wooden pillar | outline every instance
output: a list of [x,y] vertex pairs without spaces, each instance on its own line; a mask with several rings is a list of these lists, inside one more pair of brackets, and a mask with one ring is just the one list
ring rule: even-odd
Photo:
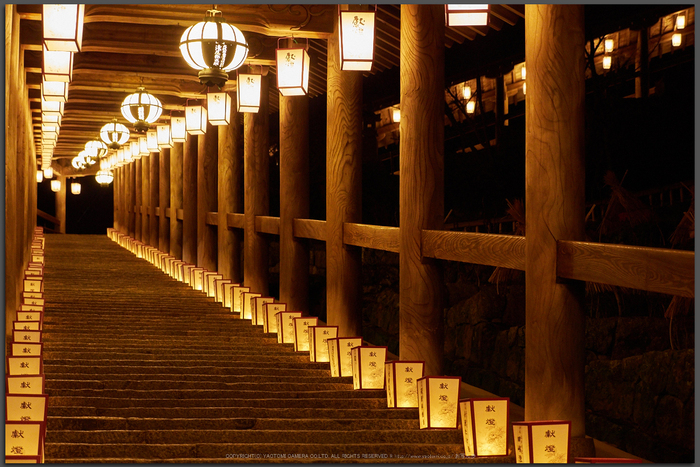
[[121,185],[119,174],[118,170],[112,170],[114,176],[113,183],[113,228],[119,231],[120,219],[119,221],[120,210],[119,201]]
[[244,267],[245,286],[250,287],[252,291],[267,296],[269,292],[269,242],[265,236],[255,231],[255,217],[269,215],[269,127],[268,104],[269,100],[268,87],[268,76],[264,75],[261,82],[261,99],[258,113],[244,113],[244,162],[245,192]]
[[197,136],[188,135],[187,140],[183,145],[182,190],[183,218],[183,261],[193,264],[197,263]]
[[503,138],[504,112],[505,112],[506,90],[504,84],[504,77],[502,71],[499,66],[498,74],[495,79],[496,103],[494,112],[495,114],[495,137],[497,144],[501,145],[504,143]]
[[159,153],[153,151],[147,158],[150,164],[149,172],[150,180],[149,185],[150,193],[149,208],[148,212],[149,218],[149,244],[155,248],[159,248],[159,221],[156,215],[156,209],[159,205]]
[[[280,242],[280,301],[287,304],[287,309],[308,313],[309,263],[309,251],[308,242],[304,239],[295,239],[293,233],[293,218],[309,218],[309,163],[308,159],[309,145],[308,125],[309,111],[308,97],[304,96],[287,97],[280,95],[279,105],[280,189],[280,220],[279,224]],[[290,38],[286,46],[292,46]]]
[[[241,213],[243,205],[243,163],[240,148],[240,125],[238,116],[234,114],[229,125],[218,126],[218,236],[218,272],[235,283],[239,283],[243,280],[241,264],[241,245],[243,234],[240,229],[229,229],[227,219],[227,213]],[[236,97],[234,93],[232,107],[236,107]]]
[[648,31],[647,27],[642,27],[637,33],[637,45],[635,57],[635,70],[638,70],[638,74],[635,78],[635,98],[640,98],[647,99],[649,92],[649,58],[648,35]]
[[177,211],[183,209],[183,143],[175,143],[170,150],[170,217],[169,221],[170,227],[170,254],[179,259],[183,259],[183,221],[177,217]]
[[[334,53],[328,55],[327,80],[326,209],[326,274],[327,324],[339,326],[339,336],[360,336],[362,331],[361,248],[343,244],[343,226],[345,222],[361,223],[362,164],[362,73],[354,71],[341,71],[339,56]],[[339,50],[338,25],[335,21],[333,34],[328,38],[328,50]]]
[[129,236],[135,239],[138,231],[140,234],[140,223],[137,230],[136,202],[138,193],[137,190],[137,182],[140,187],[140,177],[137,177],[137,172],[140,173],[137,168],[134,162],[133,162],[126,165],[129,185],[128,193],[129,191],[128,200],[128,220]]
[[134,161],[133,161],[128,164],[135,175],[134,178],[134,216],[135,233],[134,238],[139,241],[143,241],[142,232],[142,225],[141,208],[143,196],[142,193],[142,178],[143,172],[141,166],[143,162],[139,159]]
[[158,228],[159,237],[158,248],[161,252],[169,253],[170,249],[170,229],[169,220],[167,216],[167,210],[170,205],[170,149],[165,148],[160,150],[159,156],[159,200],[158,202],[160,214],[158,220],[159,223]]
[[60,221],[59,232],[65,235],[66,231],[66,184],[67,180],[66,177],[60,174],[56,173],[55,178],[60,181],[61,185],[60,190],[56,193],[55,198],[56,218]]
[[207,213],[217,211],[217,177],[218,129],[207,122],[207,133],[198,136],[197,165],[197,265],[211,271],[217,271],[217,234],[218,226],[206,224]]
[[436,260],[421,257],[421,232],[425,229],[443,229],[444,210],[444,7],[440,5],[423,5],[409,4],[401,6],[401,45],[400,68],[401,83],[400,158],[400,298],[399,302],[400,322],[399,355],[402,360],[424,360],[426,375],[443,375],[443,310],[442,275]]
[[142,236],[141,240],[145,245],[150,245],[149,207],[150,201],[150,166],[148,157],[143,157],[140,159],[142,174],[142,184],[141,217]]
[[556,272],[557,240],[584,240],[584,137],[585,95],[584,53],[584,9],[582,5],[525,5],[525,37],[528,89],[526,104],[526,315],[525,420],[571,420],[571,437],[583,437],[585,433],[584,390],[584,284],[580,282],[558,282]]
[[120,232],[124,234],[128,234],[128,186],[129,182],[127,168],[122,166],[117,169],[120,175],[121,181],[121,187],[122,185],[120,200],[120,224]]

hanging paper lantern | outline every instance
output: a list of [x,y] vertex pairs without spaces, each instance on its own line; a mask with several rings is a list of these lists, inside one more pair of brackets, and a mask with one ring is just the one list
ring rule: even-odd
[[100,135],[101,139],[112,149],[118,149],[129,140],[130,131],[122,124],[118,123],[116,117],[113,121],[105,125],[101,128]]
[[238,73],[237,90],[237,108],[238,112],[251,113],[256,113],[259,111],[261,95],[262,75],[258,74],[242,73]]
[[207,108],[209,123],[216,126],[230,124],[232,102],[229,94],[225,92],[219,92],[217,93],[207,93]]
[[121,108],[121,112],[125,119],[134,124],[134,129],[138,132],[146,132],[151,124],[158,120],[162,112],[162,105],[159,99],[147,92],[142,85],[137,92],[126,97],[122,103]]
[[277,84],[279,92],[284,96],[300,96],[308,94],[310,58],[308,53],[305,48],[276,48],[276,55]]
[[339,11],[339,41],[341,70],[348,70],[369,71],[372,67],[374,55],[374,45],[375,21],[376,11]]

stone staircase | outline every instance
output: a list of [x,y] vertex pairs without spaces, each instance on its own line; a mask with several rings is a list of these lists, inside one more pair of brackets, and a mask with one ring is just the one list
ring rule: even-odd
[[[278,344],[274,334],[267,334],[188,286],[174,280],[144,260],[139,259],[104,236],[50,235],[46,236],[44,352],[44,364],[49,405],[45,457],[50,463],[235,462],[283,463],[293,462],[442,463],[475,462],[464,457],[461,430],[419,431],[417,409],[389,410],[384,390],[353,391],[351,378],[331,378],[328,363],[310,363],[308,353],[295,353],[291,344]],[[492,462],[514,461],[510,458],[494,458]]]

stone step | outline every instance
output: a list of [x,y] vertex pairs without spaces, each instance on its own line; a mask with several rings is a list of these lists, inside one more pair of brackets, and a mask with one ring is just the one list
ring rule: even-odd
[[[155,353],[183,352],[187,353],[189,349],[193,352],[212,350],[241,349],[251,349],[250,344],[241,343],[234,341],[222,343],[222,342],[206,342],[188,343],[178,348],[173,346],[165,348],[158,346],[148,347],[143,345],[143,340],[122,344],[124,345],[108,346],[98,343],[84,343],[77,349],[73,343],[65,343],[59,340],[54,341],[44,342],[44,350],[66,351],[89,352],[103,351],[116,352],[146,352]],[[255,348],[272,350],[276,350],[282,353],[294,352],[293,348],[293,344],[280,344],[276,342],[276,336],[274,342],[263,341],[265,345],[259,345]],[[272,334],[266,334],[271,338]]]
[[196,387],[192,388],[184,388],[180,386],[153,382],[150,386],[145,383],[144,387],[106,388],[98,388],[99,384],[88,388],[55,388],[47,384],[46,389],[51,391],[51,395],[57,397],[88,397],[92,396],[109,397],[125,397],[143,399],[149,398],[151,394],[155,397],[190,399],[204,398],[209,399],[239,398],[243,399],[268,398],[282,399],[289,398],[347,399],[386,398],[386,393],[382,390],[355,391],[346,385],[293,383],[289,384],[270,383],[272,384],[240,383],[223,384],[221,387],[209,388]]
[[116,366],[128,366],[155,367],[187,365],[192,362],[200,362],[204,366],[212,366],[223,368],[248,366],[260,364],[268,364],[272,366],[301,365],[305,368],[330,369],[330,364],[326,362],[311,362],[308,356],[300,353],[281,355],[248,354],[239,356],[232,353],[225,360],[223,355],[217,355],[203,361],[195,359],[189,359],[185,357],[162,360],[150,360],[138,358],[116,360],[95,358],[91,359],[75,359],[71,358],[57,359],[44,358],[44,365],[87,366],[93,366],[98,367],[110,362]]
[[[173,378],[168,375],[143,375],[151,378],[126,378],[122,376],[108,379],[101,377],[97,379],[88,378],[84,375],[72,375],[68,378],[63,375],[63,379],[46,379],[46,390],[68,389],[153,389],[159,384],[182,389],[229,389],[232,385],[247,384],[252,385],[250,377],[238,376],[214,377],[203,375],[198,375],[185,379]],[[337,389],[352,390],[352,381],[345,378],[340,382],[340,378],[324,377],[309,377],[271,376],[256,376],[255,381],[261,384],[271,384],[280,385],[300,383],[313,384],[317,389],[321,385],[333,385]]]
[[223,355],[281,355],[303,355],[308,357],[308,352],[296,352],[291,348],[279,348],[272,346],[261,346],[255,349],[245,346],[230,346],[207,349],[188,350],[187,348],[166,350],[158,349],[141,349],[137,348],[129,349],[82,351],[78,350],[71,352],[69,348],[63,349],[56,349],[54,345],[50,349],[45,347],[42,355],[46,360],[75,359],[111,359],[115,360],[128,359],[135,357],[151,360],[163,359],[164,360],[173,358],[182,359],[189,357],[200,361]]
[[[248,363],[229,367],[204,365],[190,366],[160,366],[156,365],[147,367],[150,373],[157,374],[184,375],[211,375],[215,376],[270,375],[291,376],[308,374],[310,376],[329,376],[331,371],[318,366],[314,366],[310,363],[298,363],[294,362],[276,366],[267,365],[261,366]],[[74,374],[79,373],[92,379],[97,375],[110,375],[114,376],[125,375],[135,375],[142,374],[144,370],[143,365],[98,366],[92,365],[88,362],[83,365],[62,365],[48,364],[45,361],[44,366],[47,381],[55,375]]]

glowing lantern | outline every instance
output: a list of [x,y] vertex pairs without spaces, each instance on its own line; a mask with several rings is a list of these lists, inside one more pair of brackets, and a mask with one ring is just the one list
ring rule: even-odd
[[682,37],[680,33],[674,33],[672,36],[672,46],[674,47],[678,47],[681,45],[682,41]]
[[201,291],[202,289],[202,276],[205,269],[200,267],[193,267],[190,272],[190,279],[189,284],[194,290]]
[[284,96],[302,96],[308,94],[310,59],[308,52],[305,48],[276,48],[276,55],[277,85],[280,93]]
[[230,95],[225,92],[219,92],[217,93],[207,93],[207,108],[209,123],[216,126],[223,125],[228,125],[230,124],[232,101]]
[[43,180],[43,171],[37,169],[36,178],[37,183],[41,183]]
[[339,11],[339,39],[341,70],[352,70],[367,71],[371,70],[374,56],[374,38],[376,9],[375,11]]
[[136,141],[131,141],[129,145],[129,149],[132,161],[133,160],[138,160],[141,158],[140,151],[140,146],[138,140]]
[[105,185],[109,185],[113,180],[113,175],[111,171],[105,170],[99,170],[95,176],[96,181],[101,185],[103,186]]
[[73,65],[73,53],[65,51],[48,51],[44,45],[42,56],[42,75],[43,79],[49,82],[62,82],[67,83],[71,82]]
[[286,303],[268,303],[263,305],[263,332],[268,333],[276,333],[278,332],[276,315],[281,312],[286,311]]
[[42,78],[41,89],[41,94],[46,101],[54,101],[66,103],[68,94],[68,82],[48,81]]
[[43,41],[44,47],[50,51],[57,51],[80,52],[82,41],[84,10],[85,4],[44,4],[42,11]]
[[604,42],[604,50],[606,54],[609,54],[613,52],[614,48],[614,40],[611,38],[607,38]]
[[237,108],[238,112],[251,113],[257,113],[259,109],[261,96],[262,75],[258,74],[249,74],[239,73],[237,83]]
[[299,317],[292,320],[293,325],[294,347],[295,351],[299,352],[303,351],[307,353],[310,349],[309,338],[309,327],[318,325],[318,317]]
[[331,377],[345,377],[352,376],[352,356],[351,349],[362,345],[362,337],[340,337],[328,339],[329,354],[331,373]]
[[241,283],[227,283],[223,285],[223,291],[224,299],[223,306],[226,308],[232,308],[232,297],[233,287],[239,287]]
[[242,297],[243,293],[250,292],[250,288],[248,287],[241,286],[238,284],[231,288],[230,298],[231,308],[230,306],[232,312],[241,313],[243,308]]
[[277,331],[278,343],[294,343],[294,334],[293,319],[302,317],[302,311],[284,311],[276,314]]
[[[65,103],[56,101],[48,101],[42,98],[41,102],[42,118],[42,122],[44,122],[43,117],[51,115],[62,116],[64,112]],[[60,126],[60,123],[57,119],[56,121]]]
[[254,306],[253,299],[258,297],[262,297],[262,294],[249,292],[244,292],[241,299],[242,303],[242,312],[241,319],[248,319],[252,320],[255,309]]
[[81,184],[77,182],[73,182],[72,184],[71,182],[71,193],[75,195],[79,195],[81,192]]
[[679,14],[676,18],[676,29],[681,30],[685,28],[686,23],[686,19],[685,14]]
[[42,421],[19,421],[9,422],[6,423],[6,433],[5,440],[6,452],[5,456],[6,462],[11,463],[27,462],[28,463],[44,463],[44,447],[46,427],[46,422]]
[[106,155],[108,151],[108,148],[106,144],[99,140],[88,141],[85,145],[85,150],[90,157],[95,160],[99,159]]
[[[43,360],[42,356],[10,356],[5,358],[7,359],[7,374],[11,376],[32,375],[39,375],[43,374]],[[41,342],[41,331],[33,331],[13,330],[13,342],[25,341],[26,342],[37,343]]]
[[338,326],[312,326],[308,328],[309,332],[309,340],[310,362],[329,362],[330,358],[329,353],[328,340],[336,338],[338,333]]
[[522,422],[513,422],[514,445],[516,452],[516,463],[567,463],[569,456],[569,446],[571,421],[524,421]]
[[170,125],[157,125],[157,140],[159,148],[163,149],[164,148],[172,148],[174,143],[170,129]]
[[147,136],[140,136],[138,140],[138,144],[139,150],[138,154],[142,157],[149,156],[150,152],[148,146],[148,140]]
[[207,276],[206,291],[208,297],[215,298],[216,296],[216,289],[215,285],[217,280],[222,280],[224,275],[215,273]]
[[143,86],[140,86],[137,92],[126,97],[121,105],[121,112],[125,119],[134,125],[135,132],[146,132],[151,124],[158,120],[162,112],[162,105],[159,99],[147,92]]
[[508,451],[509,398],[493,398],[491,399],[467,399],[459,402],[465,452],[468,457],[508,456]]
[[8,395],[6,397],[6,421],[14,422],[23,420],[46,421],[46,405],[48,395],[44,394],[40,395]]
[[422,378],[418,379],[418,402],[420,429],[456,429],[458,420],[458,406],[461,377],[427,376]]
[[53,192],[57,192],[60,191],[61,187],[61,183],[60,180],[56,179],[52,180],[51,181],[51,189]]
[[205,134],[207,129],[207,109],[201,105],[185,106],[186,118],[186,130],[188,134],[195,135]]
[[400,121],[401,114],[400,112],[400,108],[393,108],[392,111],[391,115],[392,119],[392,122],[397,123],[401,122]]
[[611,63],[612,57],[608,55],[605,55],[603,58],[603,69],[608,70],[611,68]]
[[471,98],[472,93],[471,88],[470,86],[465,84],[463,88],[463,96],[464,100],[470,100]]
[[[158,144],[158,135],[157,130],[148,130],[146,137],[146,147],[148,152],[160,152],[160,148]],[[168,128],[167,132],[169,136],[169,125],[166,125]],[[166,141],[170,138],[168,137]],[[160,126],[162,125],[157,125]]]
[[53,169],[52,167],[48,167],[43,170],[43,174],[45,178],[50,179],[53,177]]
[[264,307],[265,304],[274,302],[274,298],[270,297],[264,297],[260,296],[253,299],[253,304],[252,325],[263,325],[263,321]]
[[387,403],[389,408],[418,408],[417,387],[417,381],[424,376],[424,361],[391,361],[386,363],[385,367],[387,398]]
[[473,114],[475,110],[475,101],[471,101],[471,99],[466,105],[466,110],[468,114]]
[[446,21],[446,25],[450,27],[459,26],[487,26],[489,21],[489,4],[446,4],[445,7]]
[[224,285],[227,284],[231,284],[232,282],[231,280],[227,279],[221,279],[215,281],[215,300],[220,303],[224,304]]
[[522,80],[525,80],[526,78],[526,65],[524,64],[521,69],[521,76]]
[[182,143],[186,142],[187,136],[186,119],[183,115],[183,117],[172,117],[170,127],[171,134],[171,138],[174,143]]
[[110,149],[118,149],[129,140],[130,131],[122,124],[118,123],[116,117],[111,122],[103,126],[100,131],[100,136],[103,142],[107,144]]
[[358,346],[351,349],[352,363],[353,389],[357,390],[372,389],[384,389],[385,376],[384,374],[387,348],[388,347],[384,346],[372,347],[374,346]]

